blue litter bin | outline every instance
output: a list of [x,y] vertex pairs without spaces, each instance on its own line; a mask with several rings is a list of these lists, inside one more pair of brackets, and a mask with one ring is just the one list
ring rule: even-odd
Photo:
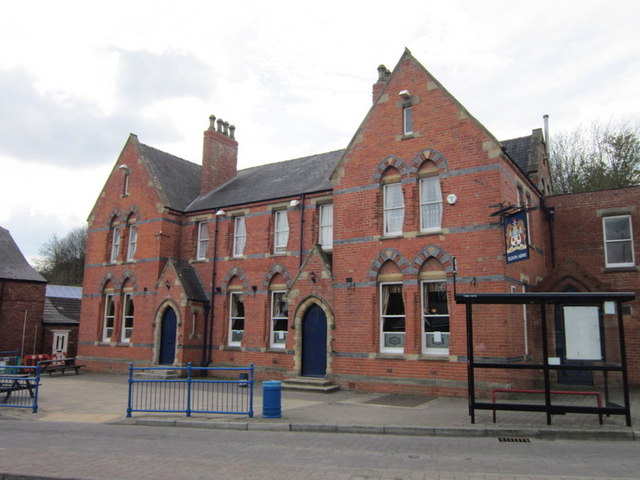
[[281,381],[263,381],[263,418],[281,418]]

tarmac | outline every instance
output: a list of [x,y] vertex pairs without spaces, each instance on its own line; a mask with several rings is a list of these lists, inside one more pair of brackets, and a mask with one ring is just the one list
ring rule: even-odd
[[[42,377],[39,391],[38,412],[34,414],[28,409],[0,407],[0,420],[11,420],[49,422],[74,422],[244,430],[322,432],[430,436],[471,437],[497,437],[504,441],[520,441],[528,439],[625,440],[640,440],[640,391],[633,390],[630,395],[632,427],[627,427],[624,415],[605,416],[601,426],[597,414],[569,414],[552,416],[552,425],[548,425],[545,412],[498,411],[495,424],[490,410],[475,410],[475,423],[471,422],[467,398],[433,397],[371,393],[342,390],[332,393],[322,393],[281,390],[279,418],[263,418],[263,385],[257,381],[254,386],[254,416],[234,414],[193,414],[189,418],[183,413],[135,413],[127,419],[128,375],[84,372]],[[596,403],[592,398],[575,395],[567,401]],[[268,398],[273,402],[273,391]]]

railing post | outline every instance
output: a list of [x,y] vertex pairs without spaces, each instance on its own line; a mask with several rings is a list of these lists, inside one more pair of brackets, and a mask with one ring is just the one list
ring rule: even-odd
[[192,377],[192,366],[191,362],[188,362],[187,367],[187,402],[186,415],[187,417],[191,417],[191,399]]
[[127,413],[126,417],[129,418],[132,416],[132,395],[133,373],[133,363],[132,361],[129,365],[129,369],[128,390],[128,402]]
[[38,413],[38,398],[39,392],[40,378],[40,374],[41,368],[39,364],[39,362],[36,366],[35,371],[35,390],[33,404],[32,409],[32,413]]
[[249,379],[249,413],[248,411],[249,418],[253,418],[253,402],[254,380],[254,364],[252,363],[250,364]]

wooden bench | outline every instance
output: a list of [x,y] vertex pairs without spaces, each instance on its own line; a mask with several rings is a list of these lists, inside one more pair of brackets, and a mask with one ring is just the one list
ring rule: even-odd
[[[602,407],[602,397],[600,392],[586,391],[569,391],[551,390],[549,394],[571,395],[575,395],[596,396],[598,409]],[[492,389],[492,402],[496,404],[496,393],[499,392],[514,393],[537,394],[544,394],[546,390],[534,389]],[[603,418],[602,413],[599,413],[599,423],[603,425]],[[496,411],[494,408],[493,413],[493,423],[496,423]]]
[[42,373],[47,372],[51,376],[52,373],[59,372],[62,374],[64,374],[66,370],[74,369],[76,374],[79,374],[79,369],[84,367],[86,365],[79,365],[75,363],[76,358],[53,358],[49,360],[44,360],[39,362],[42,368]]

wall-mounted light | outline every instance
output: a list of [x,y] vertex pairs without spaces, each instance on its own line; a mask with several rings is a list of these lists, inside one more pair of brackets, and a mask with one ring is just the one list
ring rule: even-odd
[[129,166],[125,164],[122,164],[117,168],[124,171],[124,173],[128,175],[130,172],[130,168]]
[[294,199],[290,201],[289,206],[292,207],[296,207],[300,204],[299,200],[295,199]]
[[215,288],[216,292],[216,293],[220,294],[222,291],[221,287],[217,287]]
[[310,274],[310,278],[313,284],[314,282],[314,285],[317,281],[317,278],[315,272],[311,272]]
[[255,295],[257,291],[257,287],[256,285],[252,285],[251,288],[254,294]]
[[455,194],[450,194],[446,197],[448,204],[453,205],[456,203],[458,198],[457,197]]
[[404,89],[406,90],[401,90],[398,95],[403,98],[407,99],[410,98],[410,94],[408,90]]
[[221,209],[217,210],[215,215],[218,216],[223,216],[225,215],[225,211]]

